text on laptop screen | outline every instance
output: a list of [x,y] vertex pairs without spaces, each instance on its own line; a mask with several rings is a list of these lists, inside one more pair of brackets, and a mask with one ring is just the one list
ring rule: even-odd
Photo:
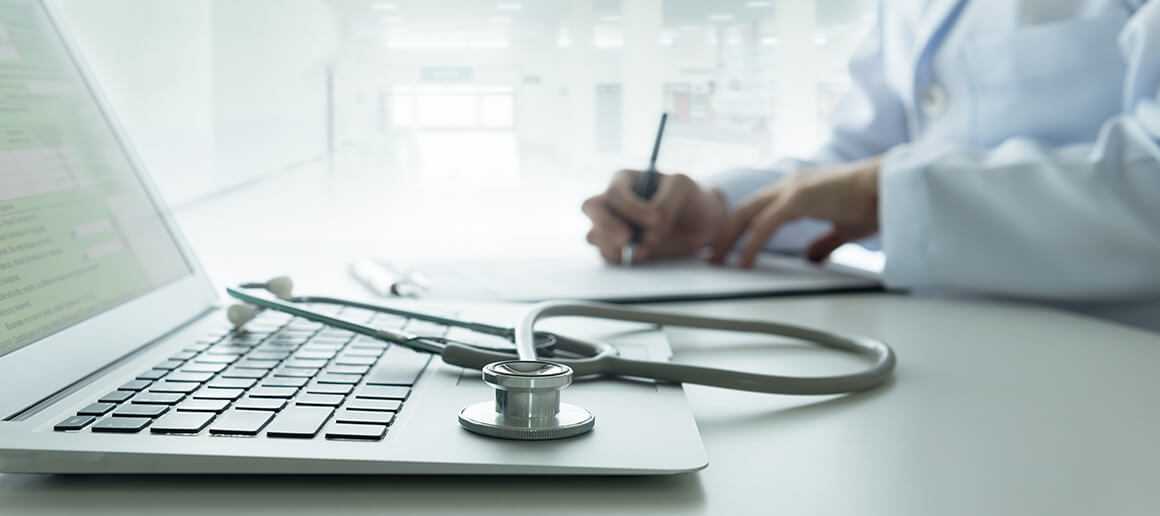
[[0,356],[13,351],[192,273],[152,197],[147,191],[52,24],[37,2],[20,0],[0,3]]

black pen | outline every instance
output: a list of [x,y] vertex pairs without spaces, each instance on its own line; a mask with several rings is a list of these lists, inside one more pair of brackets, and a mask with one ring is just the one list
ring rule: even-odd
[[[647,201],[655,195],[659,185],[659,176],[656,167],[659,151],[667,121],[668,113],[662,113],[649,162],[649,167],[637,179],[633,187],[635,194],[642,199]],[[621,262],[624,266],[633,264],[636,246],[640,244],[642,237],[642,231],[640,227],[630,223],[631,235],[629,244],[622,249],[621,256]]]

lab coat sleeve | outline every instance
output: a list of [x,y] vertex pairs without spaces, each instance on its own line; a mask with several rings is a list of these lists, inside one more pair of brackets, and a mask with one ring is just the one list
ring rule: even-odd
[[[886,81],[883,41],[884,13],[880,3],[877,21],[851,59],[849,68],[852,84],[851,90],[840,102],[831,120],[831,128],[822,148],[806,159],[782,159],[770,167],[735,169],[726,171],[711,178],[707,183],[721,192],[730,211],[745,199],[787,174],[798,170],[863,159],[879,155],[908,139],[906,114],[902,101]],[[789,224],[779,232],[768,247],[778,250],[800,250],[828,228],[828,224],[813,220],[805,220]]]
[[1153,2],[1140,11],[1121,35],[1120,46],[1127,65],[1122,113],[1105,122],[1095,142],[1050,148],[1026,139],[1010,139],[992,150],[977,151],[904,145],[889,152],[883,161],[880,181],[882,236],[887,258],[885,281],[890,287],[952,289],[1046,300],[1087,300],[1128,299],[1160,296],[1160,4]]

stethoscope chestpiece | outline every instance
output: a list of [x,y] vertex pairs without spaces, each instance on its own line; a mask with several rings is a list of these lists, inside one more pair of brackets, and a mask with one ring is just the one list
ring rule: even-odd
[[546,440],[572,437],[590,431],[594,425],[594,415],[582,408],[560,402],[560,391],[572,383],[573,371],[569,366],[551,362],[511,360],[488,364],[482,370],[483,381],[495,389],[495,400],[477,403],[464,408],[459,415],[459,423],[469,431],[492,437],[521,440]]

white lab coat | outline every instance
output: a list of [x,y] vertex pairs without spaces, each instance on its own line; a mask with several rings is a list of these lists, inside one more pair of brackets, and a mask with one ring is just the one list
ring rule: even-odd
[[[874,28],[849,65],[854,89],[840,105],[826,145],[810,159],[784,161],[771,168],[732,171],[714,179],[731,206],[795,167],[856,160],[884,154],[880,183],[881,244],[886,256],[885,283],[898,288],[963,291],[1058,302],[1114,302],[1160,300],[1160,0],[882,0]],[[817,221],[804,221],[774,238],[775,247],[800,247],[824,230]]]

